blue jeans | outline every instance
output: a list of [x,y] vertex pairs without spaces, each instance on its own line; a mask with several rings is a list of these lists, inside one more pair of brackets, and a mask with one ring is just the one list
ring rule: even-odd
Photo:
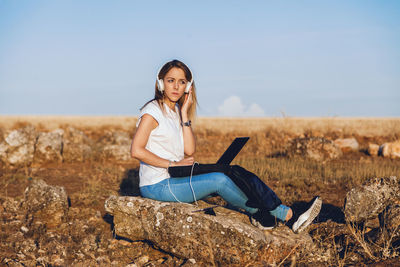
[[248,200],[247,196],[243,193],[231,179],[223,173],[217,172],[210,173],[202,174],[192,176],[191,182],[192,188],[189,181],[190,177],[174,178],[168,178],[156,184],[140,187],[141,196],[148,198],[161,201],[174,202],[179,202],[191,203],[195,201],[193,194],[194,191],[196,200],[204,199],[212,194],[216,193],[233,206],[243,209],[251,214],[257,213],[258,209],[246,206]]

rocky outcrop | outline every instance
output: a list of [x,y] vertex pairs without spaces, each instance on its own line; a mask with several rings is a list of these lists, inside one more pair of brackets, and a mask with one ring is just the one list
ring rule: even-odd
[[66,131],[64,135],[63,152],[63,160],[66,162],[82,162],[87,160],[91,158],[92,154],[92,142],[83,132],[71,127],[69,127]]
[[355,138],[346,138],[342,139],[337,139],[333,142],[342,150],[343,153],[353,152],[355,152],[359,151],[359,144]]
[[195,212],[203,207],[204,203],[199,207],[190,204],[180,203],[161,202],[139,197],[123,197],[111,196],[105,203],[105,210],[114,216],[114,230],[117,235],[134,240],[149,240],[157,247],[181,258],[193,259],[198,263],[209,265],[243,266],[247,264],[264,265],[278,262],[295,248],[299,251],[310,249],[313,245],[311,238],[308,234],[295,234],[286,226],[265,232],[251,225],[247,216],[219,207],[214,209],[216,216],[206,214],[202,212]]
[[385,227],[390,230],[396,230],[397,232],[397,236],[400,236],[400,203],[395,204],[389,205],[385,211],[384,217],[385,223]]
[[128,133],[124,132],[119,131],[108,134],[110,135],[110,141],[106,144],[104,145],[103,150],[103,156],[107,158],[112,158],[119,161],[127,161],[131,159],[130,149],[131,139]]
[[11,131],[0,145],[0,160],[7,164],[16,165],[28,165],[32,163],[34,156],[35,142],[36,144],[37,134],[34,127],[30,126],[26,126],[26,127],[16,130]]
[[361,186],[354,188],[346,194],[346,198],[344,210],[346,221],[360,223],[377,218],[379,214],[383,212],[389,205],[393,205],[395,203],[400,203],[400,184],[396,176],[390,176],[392,177],[377,178],[369,180]]
[[66,221],[68,213],[68,198],[64,187],[54,186],[47,185],[43,180],[34,180],[30,186],[26,188],[24,195],[23,207],[26,211],[27,217],[27,223],[31,224],[37,221],[44,223],[47,229],[52,229],[56,228]]
[[368,147],[367,151],[369,155],[374,156],[378,156],[379,150],[379,145],[373,143],[369,143],[368,146]]
[[118,161],[127,161],[131,160],[130,151],[131,138],[127,132],[119,131],[109,131],[96,142],[88,137],[85,133],[72,127],[68,127],[65,131],[62,129],[58,129],[51,132],[36,132],[34,127],[29,126],[20,129],[14,130],[7,134],[0,130],[0,165],[5,164],[9,166],[15,166],[36,164],[70,162],[83,162],[89,160],[93,160],[104,159]]
[[340,148],[332,141],[324,138],[318,137],[307,137],[303,138],[297,138],[292,140],[289,145],[287,151],[288,156],[291,157],[296,156],[300,156],[308,158],[319,161],[335,159],[341,156],[342,152]]
[[387,158],[396,159],[400,158],[400,140],[394,142],[384,143],[380,148],[380,149],[382,156]]
[[62,131],[57,130],[57,131],[46,133],[43,132],[39,134],[36,145],[34,156],[34,161],[35,163],[58,162],[62,162],[62,153],[61,155],[62,149]]

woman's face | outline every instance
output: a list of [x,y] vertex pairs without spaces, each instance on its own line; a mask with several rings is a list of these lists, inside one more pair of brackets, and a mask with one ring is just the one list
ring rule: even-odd
[[185,77],[185,74],[183,70],[179,68],[175,67],[172,67],[166,74],[163,80],[164,86],[165,102],[166,100],[167,104],[171,104],[170,107],[172,108],[179,99],[183,96],[186,86],[188,82]]

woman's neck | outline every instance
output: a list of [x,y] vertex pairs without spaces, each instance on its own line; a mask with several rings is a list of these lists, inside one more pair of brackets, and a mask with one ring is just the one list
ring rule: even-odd
[[168,99],[169,98],[164,98],[164,103],[173,111],[175,111],[175,108],[176,102],[173,102]]

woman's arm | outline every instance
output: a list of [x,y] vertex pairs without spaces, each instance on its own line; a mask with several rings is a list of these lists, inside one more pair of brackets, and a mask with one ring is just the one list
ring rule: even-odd
[[[189,156],[192,156],[195,152],[196,146],[195,139],[191,126],[187,126],[183,125],[182,127],[183,129],[184,149],[184,153]],[[181,108],[182,122],[187,122],[189,119],[187,113],[188,109],[193,102],[192,97],[192,90],[190,90],[188,94],[185,97],[185,101]]]
[[157,127],[158,123],[152,116],[148,114],[144,114],[142,117],[137,130],[133,138],[131,146],[131,156],[147,164],[157,167],[167,168],[170,166],[178,166],[189,165],[193,164],[193,157],[186,158],[178,162],[171,162],[171,164],[169,160],[161,158],[155,154],[151,152],[145,148],[149,138],[151,131]]

